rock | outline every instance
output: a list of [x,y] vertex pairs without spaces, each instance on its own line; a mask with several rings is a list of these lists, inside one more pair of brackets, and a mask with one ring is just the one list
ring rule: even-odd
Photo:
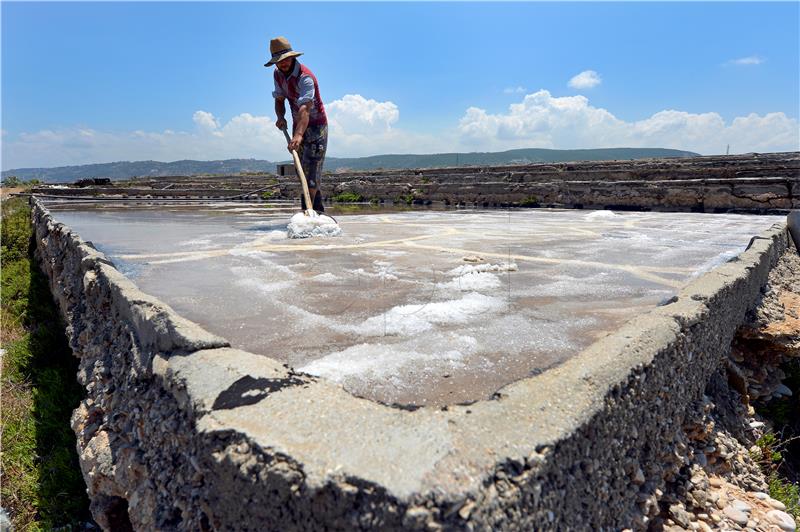
[[770,522],[778,526],[782,531],[792,532],[796,530],[796,521],[788,514],[779,510],[772,510],[767,513],[767,517]]
[[722,486],[723,485],[723,481],[721,478],[717,477],[714,477],[710,478],[709,483],[712,487],[718,488]]
[[669,507],[669,512],[670,516],[676,523],[684,528],[688,528],[692,520],[690,514],[685,510],[676,504]]
[[791,389],[787,386],[784,384],[779,384],[775,390],[775,393],[786,396],[792,396],[793,394]]
[[708,498],[708,495],[706,491],[702,489],[696,489],[691,492],[691,496],[696,502],[698,507],[704,507],[706,502]]
[[715,503],[718,509],[722,510],[727,507],[728,502],[727,498],[723,496],[720,496],[716,501]]
[[708,461],[706,456],[704,453],[700,452],[695,454],[695,459],[698,465],[699,465],[704,468],[708,465]]
[[469,501],[463,506],[461,508],[458,513],[462,519],[467,520],[475,505],[475,501]]
[[750,492],[750,495],[754,496],[756,499],[761,500],[765,500],[769,498],[769,495],[763,492]]
[[747,514],[739,510],[734,507],[729,505],[723,509],[723,513],[726,517],[730,519],[735,523],[741,526],[745,526],[748,522],[748,518]]
[[780,501],[771,498],[767,498],[766,501],[772,508],[778,510],[783,511],[787,510],[785,504]]
[[764,422],[756,421],[752,421],[754,422],[750,422],[749,425],[752,429],[755,429],[760,428],[764,426]]
[[752,507],[748,504],[740,500],[735,499],[731,502],[730,506],[740,511],[748,514],[752,511]]
[[632,479],[632,482],[637,485],[642,485],[645,481],[645,477],[643,472],[641,468],[637,466],[637,468],[634,475]]

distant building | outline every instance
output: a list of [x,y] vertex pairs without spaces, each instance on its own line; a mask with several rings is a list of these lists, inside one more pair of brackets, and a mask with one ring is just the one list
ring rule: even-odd
[[297,176],[294,164],[287,163],[277,164],[277,174],[280,176]]

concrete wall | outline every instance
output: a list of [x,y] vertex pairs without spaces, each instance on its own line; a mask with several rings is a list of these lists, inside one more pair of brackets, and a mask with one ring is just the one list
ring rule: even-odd
[[736,259],[692,282],[671,302],[633,320],[558,367],[501,389],[492,400],[441,409],[401,410],[354,397],[332,383],[299,374],[269,358],[240,351],[176,315],[168,306],[142,293],[99,252],[52,218],[48,211],[34,199],[37,254],[68,325],[70,344],[81,361],[78,378],[88,395],[72,418],[95,519],[106,529],[117,529],[129,523],[139,530],[256,529],[260,530],[335,529],[560,529],[644,527],[647,517],[658,513],[658,494],[681,458],[675,451],[685,414],[726,358],[735,329],[755,302],[771,268],[788,245],[785,225],[772,227]]

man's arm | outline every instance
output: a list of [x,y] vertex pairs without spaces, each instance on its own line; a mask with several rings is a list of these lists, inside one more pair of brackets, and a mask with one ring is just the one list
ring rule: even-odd
[[312,106],[312,102],[307,102],[299,106],[299,108],[294,126],[294,130],[292,139],[288,146],[289,151],[297,150],[302,142],[303,136],[308,126],[311,106]]
[[287,122],[285,118],[285,98],[281,97],[275,97],[275,110],[277,118],[276,122],[276,126],[280,129],[285,129],[287,126]]

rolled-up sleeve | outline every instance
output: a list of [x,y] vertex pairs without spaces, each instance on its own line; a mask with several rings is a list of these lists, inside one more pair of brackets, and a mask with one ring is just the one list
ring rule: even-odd
[[307,75],[302,75],[299,80],[298,85],[298,94],[297,105],[301,105],[305,103],[313,101],[315,97],[315,92],[313,79]]

